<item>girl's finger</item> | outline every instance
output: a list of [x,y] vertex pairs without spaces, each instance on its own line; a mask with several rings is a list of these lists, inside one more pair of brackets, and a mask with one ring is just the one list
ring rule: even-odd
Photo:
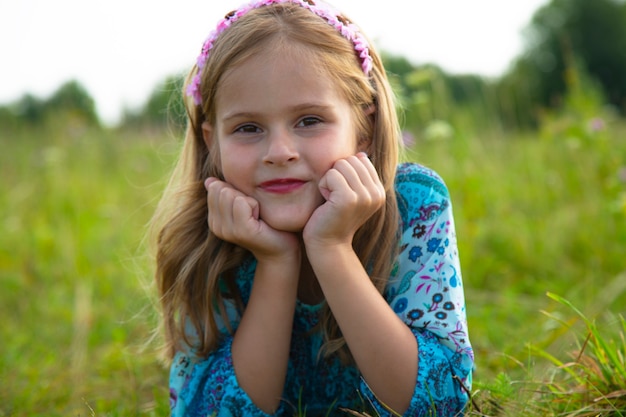
[[363,164],[369,173],[374,183],[380,183],[380,178],[376,169],[372,162],[369,158],[366,153],[360,151],[357,155],[358,158]]
[[360,194],[364,192],[371,192],[376,185],[372,177],[363,160],[357,156],[350,156],[344,160],[338,161],[336,165],[338,170],[342,173],[351,189],[357,193]]
[[210,184],[214,183],[214,182],[218,181],[218,179],[214,177],[208,177],[204,182],[204,184],[205,188],[208,192]]
[[350,188],[345,176],[339,169],[335,168],[331,168],[321,179],[319,183],[319,190],[322,195],[327,201],[331,198],[331,194],[338,192],[342,189],[348,189]]

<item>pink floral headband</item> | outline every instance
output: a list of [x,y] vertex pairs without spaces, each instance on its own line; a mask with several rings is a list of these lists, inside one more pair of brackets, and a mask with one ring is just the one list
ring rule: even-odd
[[330,25],[334,27],[341,35],[352,42],[361,62],[361,66],[364,73],[368,76],[372,68],[372,59],[369,53],[369,46],[367,41],[358,28],[335,10],[328,5],[323,3],[319,0],[254,0],[249,3],[230,13],[218,23],[216,29],[212,31],[204,43],[200,54],[197,60],[198,71],[187,88],[187,96],[193,97],[195,104],[200,106],[201,102],[200,86],[202,70],[205,66],[209,56],[209,53],[218,37],[235,22],[250,11],[265,6],[275,4],[290,3],[298,5],[309,10],[326,21]]

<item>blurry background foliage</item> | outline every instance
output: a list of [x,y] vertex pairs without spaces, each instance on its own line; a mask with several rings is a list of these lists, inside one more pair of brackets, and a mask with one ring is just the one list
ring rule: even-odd
[[[383,55],[398,100],[408,158],[439,171],[449,186],[454,206],[468,308],[468,319],[477,362],[470,415],[526,416],[626,416],[626,323],[624,319],[626,295],[626,3],[622,0],[553,0],[535,13],[526,31],[526,49],[501,77],[491,79],[469,74],[447,74],[435,65],[411,63],[401,56]],[[142,108],[126,109],[120,124],[111,128],[100,123],[92,97],[79,83],[70,80],[47,99],[29,95],[0,107],[1,179],[0,188],[0,311],[4,319],[0,331],[0,416],[56,415],[165,415],[168,409],[167,370],[156,358],[157,339],[150,339],[157,322],[151,263],[143,240],[147,223],[177,155],[185,122],[181,91],[183,75],[174,74],[158,84]]]

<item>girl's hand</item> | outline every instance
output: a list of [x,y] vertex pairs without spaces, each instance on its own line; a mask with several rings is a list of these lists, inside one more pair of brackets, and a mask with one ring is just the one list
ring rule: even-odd
[[277,258],[283,258],[294,255],[299,256],[299,241],[297,236],[292,233],[278,231],[273,229],[259,218],[259,205],[256,200],[240,192],[227,183],[212,177],[205,180],[205,186],[207,190],[208,220],[209,227],[215,235],[224,240],[240,246],[252,252],[258,260]]
[[303,239],[307,246],[320,244],[325,245],[347,244],[352,245],[352,240],[355,233],[385,202],[386,194],[375,168],[365,153],[360,152],[356,155],[337,161],[319,182],[319,189],[326,202],[316,209],[307,223],[303,232]]

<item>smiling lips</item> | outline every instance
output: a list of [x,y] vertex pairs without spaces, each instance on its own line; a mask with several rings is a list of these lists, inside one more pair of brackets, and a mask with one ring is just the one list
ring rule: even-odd
[[267,192],[279,194],[285,194],[290,193],[299,189],[307,182],[302,180],[291,178],[284,178],[282,179],[277,179],[264,182],[259,185],[261,189]]

